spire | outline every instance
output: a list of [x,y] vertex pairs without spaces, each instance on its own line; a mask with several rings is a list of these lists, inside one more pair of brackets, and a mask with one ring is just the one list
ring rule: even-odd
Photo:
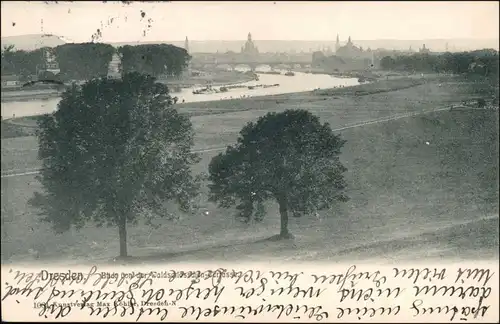
[[336,41],[336,42],[338,45],[340,41],[339,40],[339,34],[337,34]]
[[349,35],[348,40],[348,44],[351,44],[352,43],[351,38]]
[[337,52],[339,50],[340,46],[339,34],[337,34],[336,40],[335,51]]
[[185,50],[189,53],[189,43],[188,38],[186,35],[184,46]]
[[248,41],[252,41],[252,36],[250,32],[249,31],[247,39]]

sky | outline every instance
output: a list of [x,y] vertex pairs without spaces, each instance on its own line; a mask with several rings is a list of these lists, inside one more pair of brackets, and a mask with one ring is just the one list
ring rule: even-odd
[[1,1],[1,37],[42,33],[43,19],[43,33],[61,36],[72,42],[86,42],[91,40],[91,36],[99,28],[102,33],[101,42],[169,41],[184,40],[186,36],[191,40],[245,40],[249,31],[257,40],[334,40],[339,33],[343,39],[350,35],[353,39],[367,40],[382,39],[399,39],[403,40],[471,38],[476,39],[499,39],[499,5],[498,1],[416,2],[397,1],[391,2],[333,2],[321,1],[283,2],[279,1],[245,2],[134,2],[128,5],[117,2],[62,2],[46,4],[42,2]]

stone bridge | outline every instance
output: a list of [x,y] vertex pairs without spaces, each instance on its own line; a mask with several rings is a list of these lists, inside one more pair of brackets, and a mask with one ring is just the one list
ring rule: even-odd
[[280,68],[280,66],[289,68],[298,67],[309,67],[312,62],[312,55],[308,54],[300,55],[290,55],[276,54],[272,55],[266,54],[260,54],[257,56],[251,56],[237,54],[233,55],[229,54],[197,53],[192,53],[191,68],[198,69],[215,68],[224,66],[229,67],[233,70],[238,66],[244,66],[248,67],[253,71],[260,66],[268,66],[272,69]]

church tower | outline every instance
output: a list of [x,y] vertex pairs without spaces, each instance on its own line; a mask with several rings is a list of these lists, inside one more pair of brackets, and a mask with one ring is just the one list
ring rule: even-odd
[[339,35],[337,34],[335,49],[335,53],[336,52],[339,50],[340,46]]
[[424,46],[420,49],[419,50],[420,53],[429,53],[430,51],[428,48],[427,49],[425,44],[422,45]]
[[[190,57],[185,71],[186,74],[191,75],[192,71]],[[186,36],[184,44],[184,48],[188,54],[189,56],[189,44],[188,37]]]
[[245,44],[242,48],[241,52],[248,55],[258,55],[258,49],[253,42],[251,33],[248,33],[247,40]]

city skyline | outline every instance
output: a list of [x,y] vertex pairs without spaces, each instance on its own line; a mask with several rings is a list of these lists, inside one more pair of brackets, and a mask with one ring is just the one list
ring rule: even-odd
[[[392,39],[364,40],[351,39],[353,43],[364,48],[408,51],[412,49],[417,50],[424,45],[432,51],[442,52],[445,51],[466,51],[487,48],[498,49],[498,40],[450,39],[390,40]],[[328,48],[332,49],[336,47],[336,40],[332,39],[328,40],[266,40],[252,39],[261,52],[311,52],[321,50],[325,50],[329,52]],[[69,40],[62,40],[56,34],[49,37],[38,34],[33,35],[25,35],[6,37],[2,37],[2,47],[13,45],[17,50],[27,50],[29,51],[48,46],[53,47],[67,43],[73,43]],[[239,52],[246,41],[243,38],[239,40],[193,40],[189,39],[190,52],[207,53],[224,52],[228,51]],[[103,42],[116,46],[144,44],[166,43],[185,48],[186,42],[186,38],[182,40],[137,41],[125,42]],[[339,41],[340,45],[345,45],[349,37],[339,37]]]

